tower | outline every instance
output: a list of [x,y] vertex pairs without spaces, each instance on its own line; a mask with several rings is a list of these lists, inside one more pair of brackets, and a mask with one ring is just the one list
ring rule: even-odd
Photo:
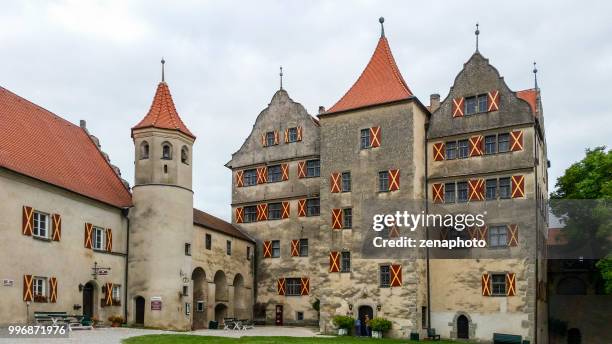
[[190,282],[191,260],[190,251],[193,229],[192,150],[195,137],[184,124],[178,115],[167,84],[162,75],[162,80],[159,84],[149,112],[132,130],[132,136],[135,147],[135,184],[133,188],[133,200],[134,208],[130,210],[128,269],[129,273],[128,290],[129,296],[128,321],[154,327],[186,330],[190,329]]

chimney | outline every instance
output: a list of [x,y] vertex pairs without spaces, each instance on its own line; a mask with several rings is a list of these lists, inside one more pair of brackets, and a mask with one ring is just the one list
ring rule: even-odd
[[430,112],[432,113],[436,111],[440,106],[440,95],[438,94],[431,94],[430,97]]
[[85,130],[87,129],[86,126],[86,121],[84,120],[80,120],[80,127]]
[[323,114],[326,110],[324,106],[319,106],[318,113],[319,114]]

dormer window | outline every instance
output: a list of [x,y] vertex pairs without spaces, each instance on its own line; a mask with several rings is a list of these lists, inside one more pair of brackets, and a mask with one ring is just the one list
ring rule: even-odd
[[189,155],[188,148],[185,146],[183,146],[181,150],[181,162],[185,164],[189,164]]
[[140,149],[140,159],[148,159],[149,157],[149,145],[147,141],[143,141],[141,144]]
[[481,95],[470,97],[465,97],[465,115],[469,115],[477,113],[487,112],[488,106],[488,99],[487,94],[481,94]]
[[170,143],[166,143],[168,142],[162,144],[162,159],[169,160],[173,159],[172,158],[172,151]]

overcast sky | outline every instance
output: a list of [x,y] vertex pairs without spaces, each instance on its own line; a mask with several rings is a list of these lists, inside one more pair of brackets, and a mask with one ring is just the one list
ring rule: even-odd
[[198,138],[194,149],[194,178],[195,206],[225,219],[230,218],[231,172],[223,166],[247,137],[259,112],[266,107],[279,84],[278,68],[284,66],[284,87],[295,101],[302,103],[311,114],[316,114],[319,104],[328,108],[340,98],[357,78],[369,60],[380,34],[378,17],[385,16],[385,32],[401,72],[412,90],[423,103],[428,104],[430,93],[439,93],[445,98],[455,77],[474,50],[474,23],[480,22],[480,51],[502,74],[511,89],[518,90],[533,87],[532,61],[538,61],[538,79],[542,92],[549,157],[552,163],[549,188],[553,189],[556,178],[572,163],[583,156],[585,148],[612,144],[612,115],[610,111],[612,64],[612,4],[606,1],[595,3],[580,2],[490,1],[368,1],[334,2],[257,0],[240,2],[221,1],[113,2],[81,1],[17,2],[3,3],[0,13],[0,85],[77,124],[82,118],[127,179],[133,185],[133,150],[129,129],[147,113],[160,76],[160,58],[166,58],[166,76],[180,116]]

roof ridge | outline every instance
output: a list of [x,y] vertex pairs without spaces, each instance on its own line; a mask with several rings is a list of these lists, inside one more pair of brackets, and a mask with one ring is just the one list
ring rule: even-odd
[[386,41],[385,48],[387,54],[387,58],[397,79],[404,88],[408,93],[412,94],[412,92],[407,85],[400,72],[396,62],[390,48],[388,41],[385,37],[381,37]]

